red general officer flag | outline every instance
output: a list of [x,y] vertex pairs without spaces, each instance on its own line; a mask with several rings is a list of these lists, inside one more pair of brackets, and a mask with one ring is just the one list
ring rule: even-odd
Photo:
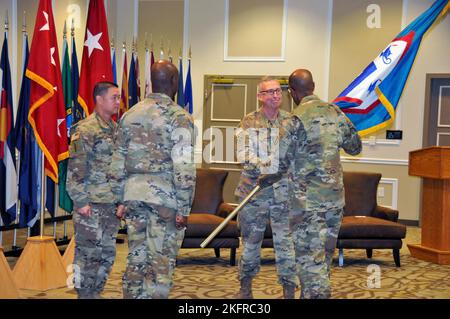
[[111,65],[110,45],[108,33],[108,28],[103,0],[90,0],[86,27],[85,40],[83,52],[78,95],[78,101],[83,108],[86,116],[93,112],[94,106],[94,101],[92,96],[94,87],[97,82],[104,81],[114,82]]
[[68,158],[68,152],[66,120],[65,109],[62,86],[61,71],[55,27],[52,9],[51,0],[40,0],[28,64],[26,72],[26,76],[31,80],[30,103],[30,107],[28,119],[34,131],[35,136],[38,143],[45,156],[45,172],[53,181],[58,182],[58,162]]

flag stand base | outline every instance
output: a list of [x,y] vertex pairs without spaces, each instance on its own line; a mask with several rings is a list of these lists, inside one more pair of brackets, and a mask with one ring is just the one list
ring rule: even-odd
[[0,290],[0,299],[17,299],[21,297],[18,289],[16,285],[11,271],[8,263],[3,253],[3,249],[0,245],[0,283],[1,281]]
[[65,267],[66,270],[69,265],[73,264],[74,258],[75,246],[75,242],[74,235],[73,235],[66,249],[62,258],[63,263]]
[[43,291],[64,287],[67,285],[66,281],[68,276],[65,269],[62,259],[53,237],[45,236],[36,236],[27,238],[27,243],[13,271],[13,275],[18,288]]

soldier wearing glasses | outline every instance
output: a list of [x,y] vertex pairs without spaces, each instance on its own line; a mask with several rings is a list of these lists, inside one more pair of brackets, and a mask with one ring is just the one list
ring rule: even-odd
[[236,133],[238,142],[237,151],[238,160],[242,164],[243,168],[235,194],[241,202],[257,184],[259,179],[266,174],[284,173],[283,178],[272,186],[261,190],[241,211],[238,219],[243,245],[243,250],[239,263],[239,269],[240,291],[237,298],[248,299],[253,298],[252,287],[252,280],[260,270],[260,253],[265,231],[269,221],[272,229],[278,276],[278,281],[283,287],[283,296],[287,299],[293,299],[297,282],[294,248],[289,228],[288,185],[286,173],[291,160],[289,156],[293,154],[299,139],[303,141],[305,133],[300,120],[289,113],[280,109],[282,101],[282,91],[279,83],[275,78],[264,77],[258,85],[258,97],[261,107],[243,118]]

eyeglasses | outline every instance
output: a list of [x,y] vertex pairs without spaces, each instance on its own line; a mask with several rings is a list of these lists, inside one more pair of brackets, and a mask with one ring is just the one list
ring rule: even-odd
[[121,100],[121,96],[119,95],[114,95],[110,97],[111,100],[116,101],[120,101]]
[[264,90],[259,92],[261,94],[265,94],[272,95],[272,96],[276,94],[281,94],[282,92],[283,91],[279,88],[275,89]]

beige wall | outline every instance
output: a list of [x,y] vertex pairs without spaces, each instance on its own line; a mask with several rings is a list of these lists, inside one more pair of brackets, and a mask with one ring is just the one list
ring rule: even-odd
[[169,57],[169,47],[175,64],[178,68],[179,62],[179,56],[183,46],[183,29],[184,7],[183,1],[145,1],[139,0],[138,27],[138,36],[139,44],[138,49],[140,60],[140,73],[141,83],[144,83],[145,75],[144,63],[145,49],[145,33],[147,33],[148,49],[153,41],[154,48],[155,60],[158,60],[160,55],[161,39],[163,40],[165,59]]
[[[394,202],[397,201],[397,208],[399,211],[400,219],[404,220],[419,221],[420,193],[420,189],[421,183],[420,178],[408,176],[408,166],[404,165],[367,164],[344,162],[343,165],[345,171],[364,171],[382,173],[382,180],[379,185],[379,189],[384,187],[384,196],[378,196],[377,200],[380,205],[389,206],[393,206]],[[395,183],[397,184],[398,188],[397,196],[395,196],[394,187]],[[387,179],[389,181],[383,181],[383,179]]]
[[[317,84],[317,94],[327,97],[328,87],[328,55],[329,51],[328,20],[330,9],[329,1],[317,1],[301,0],[288,2],[286,57],[285,61],[279,62],[250,62],[224,61],[224,44],[225,6],[223,0],[191,0],[189,11],[189,32],[192,48],[192,72],[194,87],[194,117],[199,120],[203,118],[202,114],[203,92],[203,78],[204,74],[245,75],[289,75],[295,68],[304,67],[310,68],[315,75]],[[196,145],[200,147],[200,142]]]
[[155,60],[159,59],[160,54],[161,40],[163,41],[164,53],[164,58],[168,58],[169,45],[172,53],[174,63],[178,66],[178,56],[183,44],[184,0],[135,0],[131,1],[119,0],[108,0],[107,12],[110,34],[110,38],[114,37],[116,50],[117,76],[119,85],[121,84],[122,74],[122,45],[125,40],[126,44],[128,71],[129,73],[129,69],[133,38],[137,38],[137,42],[140,71],[141,95],[144,96],[145,70],[145,33],[147,33],[147,39],[149,49],[153,41]]
[[231,57],[282,57],[284,14],[284,0],[248,0],[244,1],[238,0],[229,0],[228,28],[227,37],[227,55]]
[[[160,18],[177,24],[179,32],[177,42],[183,38],[183,51],[187,52],[190,44],[192,48],[192,70],[194,94],[194,115],[200,130],[203,114],[204,74],[241,75],[288,75],[293,70],[300,67],[308,68],[314,73],[316,84],[316,93],[324,99],[333,98],[347,80],[357,73],[357,64],[366,65],[370,62],[376,49],[371,42],[358,41],[359,54],[365,58],[351,63],[352,69],[345,79],[335,77],[335,65],[345,66],[348,59],[336,52],[332,56],[332,31],[342,31],[342,26],[333,24],[333,11],[349,14],[349,22],[354,14],[359,19],[370,14],[361,12],[364,8],[360,3],[356,11],[342,9],[339,4],[348,0],[289,0],[286,27],[285,61],[224,61],[225,0],[186,0],[187,5],[183,20],[162,14]],[[363,153],[350,163],[343,164],[346,169],[380,171],[384,178],[397,178],[399,182],[398,204],[401,219],[418,220],[420,215],[420,179],[407,176],[408,152],[422,147],[423,111],[425,92],[425,78],[427,73],[450,73],[450,60],[448,56],[450,49],[450,20],[448,16],[425,36],[403,93],[397,112],[397,127],[403,130],[403,140],[396,144],[387,144],[382,140],[377,140],[374,147],[365,142]],[[143,22],[139,22],[139,1],[106,0],[110,37],[115,37],[116,47],[120,47],[123,40],[130,44],[134,35],[139,35],[142,42],[142,32],[147,28]],[[404,0],[402,3],[401,18],[382,11],[381,17],[389,20],[393,26],[400,20],[403,28],[432,4],[434,0]],[[86,1],[58,0],[55,9],[59,41],[62,37],[62,22],[68,14],[64,8],[70,3],[80,3],[82,28],[76,30],[78,55],[80,66],[86,15]],[[18,1],[0,1],[0,10],[15,9],[20,21],[10,21],[16,28],[16,39],[20,38],[21,12],[24,6],[31,7],[35,1],[28,0]],[[11,57],[21,57],[21,41],[16,40],[10,47]],[[396,31],[392,29],[379,31],[384,35],[377,38],[390,38]],[[373,1],[382,5],[395,5],[398,11],[399,1]],[[12,60],[12,67],[20,69],[20,58]],[[120,66],[121,56],[120,51],[117,57],[119,82],[121,74]],[[28,21],[34,21],[36,12],[31,9]],[[363,40],[366,30],[361,29],[357,33]],[[178,0],[178,15],[184,2]],[[159,40],[154,36],[155,47],[159,47]],[[202,141],[198,141],[196,150],[200,151]],[[141,52],[140,58],[142,70],[144,58]],[[28,31],[33,30],[34,24],[29,23]],[[361,0],[365,4],[371,1]],[[20,76],[14,80],[20,82]],[[179,52],[173,52],[174,56]]]

